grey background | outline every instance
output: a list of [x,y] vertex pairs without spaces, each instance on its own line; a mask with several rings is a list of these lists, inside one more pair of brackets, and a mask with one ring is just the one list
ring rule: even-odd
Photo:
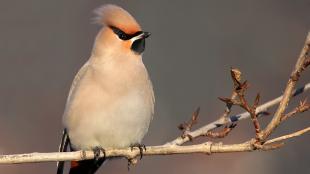
[[[229,1],[143,1],[129,0],[115,1],[91,0],[52,1],[30,0],[25,1],[15,0],[0,0],[0,154],[7,154],[33,152],[52,152],[57,150],[62,127],[61,120],[66,98],[74,75],[87,59],[99,27],[91,24],[92,10],[105,3],[114,3],[122,6],[135,16],[145,30],[152,32],[151,38],[147,40],[147,48],[143,58],[152,79],[156,95],[156,113],[148,134],[144,140],[145,145],[158,145],[173,139],[180,134],[176,127],[180,122],[187,121],[195,107],[201,106],[202,111],[198,127],[215,119],[223,112],[224,106],[216,97],[221,96],[229,96],[232,87],[228,70],[231,66],[240,68],[251,85],[249,92],[249,100],[259,91],[262,95],[262,101],[267,101],[281,94],[304,41],[306,34],[310,27],[310,0],[292,1],[288,0],[268,1],[241,0]],[[257,174],[264,173],[310,173],[309,161],[310,157],[309,143],[310,134],[288,141],[284,148],[275,151],[231,154],[158,156],[146,157],[128,172],[125,159],[114,160],[106,164],[99,173],[177,173],[181,174],[224,173],[236,174],[245,173]],[[0,173],[10,174],[25,173],[55,173],[55,163],[40,163],[38,164],[0,165]],[[232,143],[243,142],[252,136],[254,132],[249,120],[240,123],[236,129],[224,140],[211,140]],[[274,135],[280,135],[309,126],[309,112],[288,121],[281,125]],[[300,86],[310,80],[308,69],[299,83]],[[310,95],[307,93],[293,101],[290,106],[297,106],[297,101]],[[241,110],[233,109],[236,113]],[[267,118],[262,122],[266,124]]]

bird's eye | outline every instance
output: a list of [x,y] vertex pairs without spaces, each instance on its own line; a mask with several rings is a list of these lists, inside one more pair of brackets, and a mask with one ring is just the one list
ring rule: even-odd
[[125,40],[127,39],[126,35],[123,33],[121,33],[118,35],[120,39]]

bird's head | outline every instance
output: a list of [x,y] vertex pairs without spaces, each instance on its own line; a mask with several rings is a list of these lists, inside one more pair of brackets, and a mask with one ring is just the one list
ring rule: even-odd
[[134,54],[138,55],[142,54],[145,48],[145,39],[150,36],[149,32],[142,31],[141,27],[133,17],[125,10],[118,6],[108,4],[110,5],[105,5],[94,11],[97,15],[96,22],[104,26],[99,33],[96,39],[95,46],[96,51],[102,51],[106,52],[113,51]]

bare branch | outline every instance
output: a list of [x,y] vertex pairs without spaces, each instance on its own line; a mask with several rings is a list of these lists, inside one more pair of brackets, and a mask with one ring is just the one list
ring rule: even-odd
[[[209,131],[227,124],[233,123],[237,122],[241,120],[248,119],[251,115],[247,112],[245,112],[240,114],[234,115],[232,115],[225,119],[221,118],[210,123],[194,131],[187,133],[192,137],[194,138],[199,137],[204,135]],[[282,100],[283,96],[280,96],[276,98],[263,104],[256,108],[256,113],[259,114],[257,113],[267,112],[268,109],[278,104]],[[181,136],[173,140],[173,141],[166,143],[166,145],[181,145],[189,141],[189,138],[185,137],[186,138],[182,138]],[[307,83],[306,85],[294,91],[292,96],[294,97],[299,95],[309,90],[310,88],[310,83]]]
[[295,137],[303,135],[301,134],[305,134],[305,133],[310,131],[310,127],[308,127],[306,128],[293,133],[279,137],[266,141],[265,144],[270,144],[281,141],[289,139]]
[[291,117],[297,114],[297,113],[301,113],[306,111],[310,109],[310,104],[306,102],[308,101],[305,98],[305,100],[300,102],[298,106],[290,112],[285,115],[281,118],[281,122],[286,120]]
[[191,139],[192,137],[187,133],[191,131],[193,124],[194,126],[197,122],[198,117],[200,112],[200,107],[198,107],[192,114],[191,119],[192,120],[190,120],[186,123],[180,124],[178,127],[179,129],[183,131],[182,136],[183,138],[187,137]]
[[[226,145],[207,143],[202,143],[202,144],[186,146],[178,146],[174,145],[168,146],[156,146],[146,147],[147,150],[144,153],[144,155],[169,155],[176,154],[199,153],[206,153],[204,154],[218,153],[237,152],[252,151],[253,147],[248,143],[240,144]],[[0,156],[0,164],[8,164],[25,163],[40,162],[63,161],[76,161],[90,159],[94,159],[94,153],[91,151],[77,151],[75,152],[49,153],[36,153],[24,154],[8,155],[4,155]],[[125,157],[129,159],[138,157],[140,152],[137,148],[131,151],[130,147],[125,149],[105,149],[106,157]]]
[[266,139],[276,128],[280,123],[281,122],[281,118],[290,100],[293,93],[293,91],[302,71],[308,66],[306,59],[309,54],[310,44],[310,31],[308,34],[303,48],[298,59],[294,69],[292,72],[283,95],[283,97],[273,118],[264,130],[260,133],[259,132],[258,138],[262,141],[266,140]]
[[[237,95],[236,91],[235,91],[238,86],[240,85],[241,79],[242,78],[241,75],[242,74],[240,70],[236,68],[231,68],[230,73],[231,71],[231,76],[233,80],[234,86],[234,91],[233,89],[230,99],[229,97],[230,101],[234,101],[236,99]],[[229,102],[228,101],[227,99],[226,101],[222,100],[224,98],[222,98],[218,98],[226,103],[226,107],[224,112],[222,116],[220,117],[224,119],[230,114],[231,111],[231,107],[233,106],[233,103]]]
[[[166,146],[148,146],[143,154],[148,156],[151,155],[164,155],[183,154],[202,153],[206,154],[219,153],[242,152],[249,152],[259,150],[249,142],[238,144],[224,145],[220,143],[214,144],[210,142],[200,144],[185,146],[172,145]],[[94,155],[93,151],[77,151],[73,152],[62,152],[40,153],[17,154],[11,155],[0,155],[0,164],[10,164],[27,163],[42,162],[65,161],[77,161],[89,159],[93,159]],[[135,148],[132,151],[130,147],[125,149],[105,149],[105,153],[106,157],[124,157],[130,159],[137,158],[140,154],[139,149]],[[280,137],[268,141],[260,148],[263,150],[273,150],[281,147],[284,144],[272,144],[274,143],[299,136],[305,133],[310,131],[310,127],[302,130],[291,134]],[[103,157],[103,154],[100,155]]]

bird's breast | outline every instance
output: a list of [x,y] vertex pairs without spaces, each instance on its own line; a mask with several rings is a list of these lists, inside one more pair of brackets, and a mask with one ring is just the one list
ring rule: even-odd
[[147,131],[153,115],[154,104],[153,95],[153,89],[145,69],[139,70],[135,72],[126,70],[124,75],[122,70],[107,73],[105,72],[95,71],[91,68],[81,79],[78,83],[73,96],[68,101],[66,108],[67,111],[64,116],[64,122],[65,126],[68,130],[71,141],[75,149],[90,149],[96,146],[100,146],[104,148],[111,147],[127,147],[136,143],[140,143]]

